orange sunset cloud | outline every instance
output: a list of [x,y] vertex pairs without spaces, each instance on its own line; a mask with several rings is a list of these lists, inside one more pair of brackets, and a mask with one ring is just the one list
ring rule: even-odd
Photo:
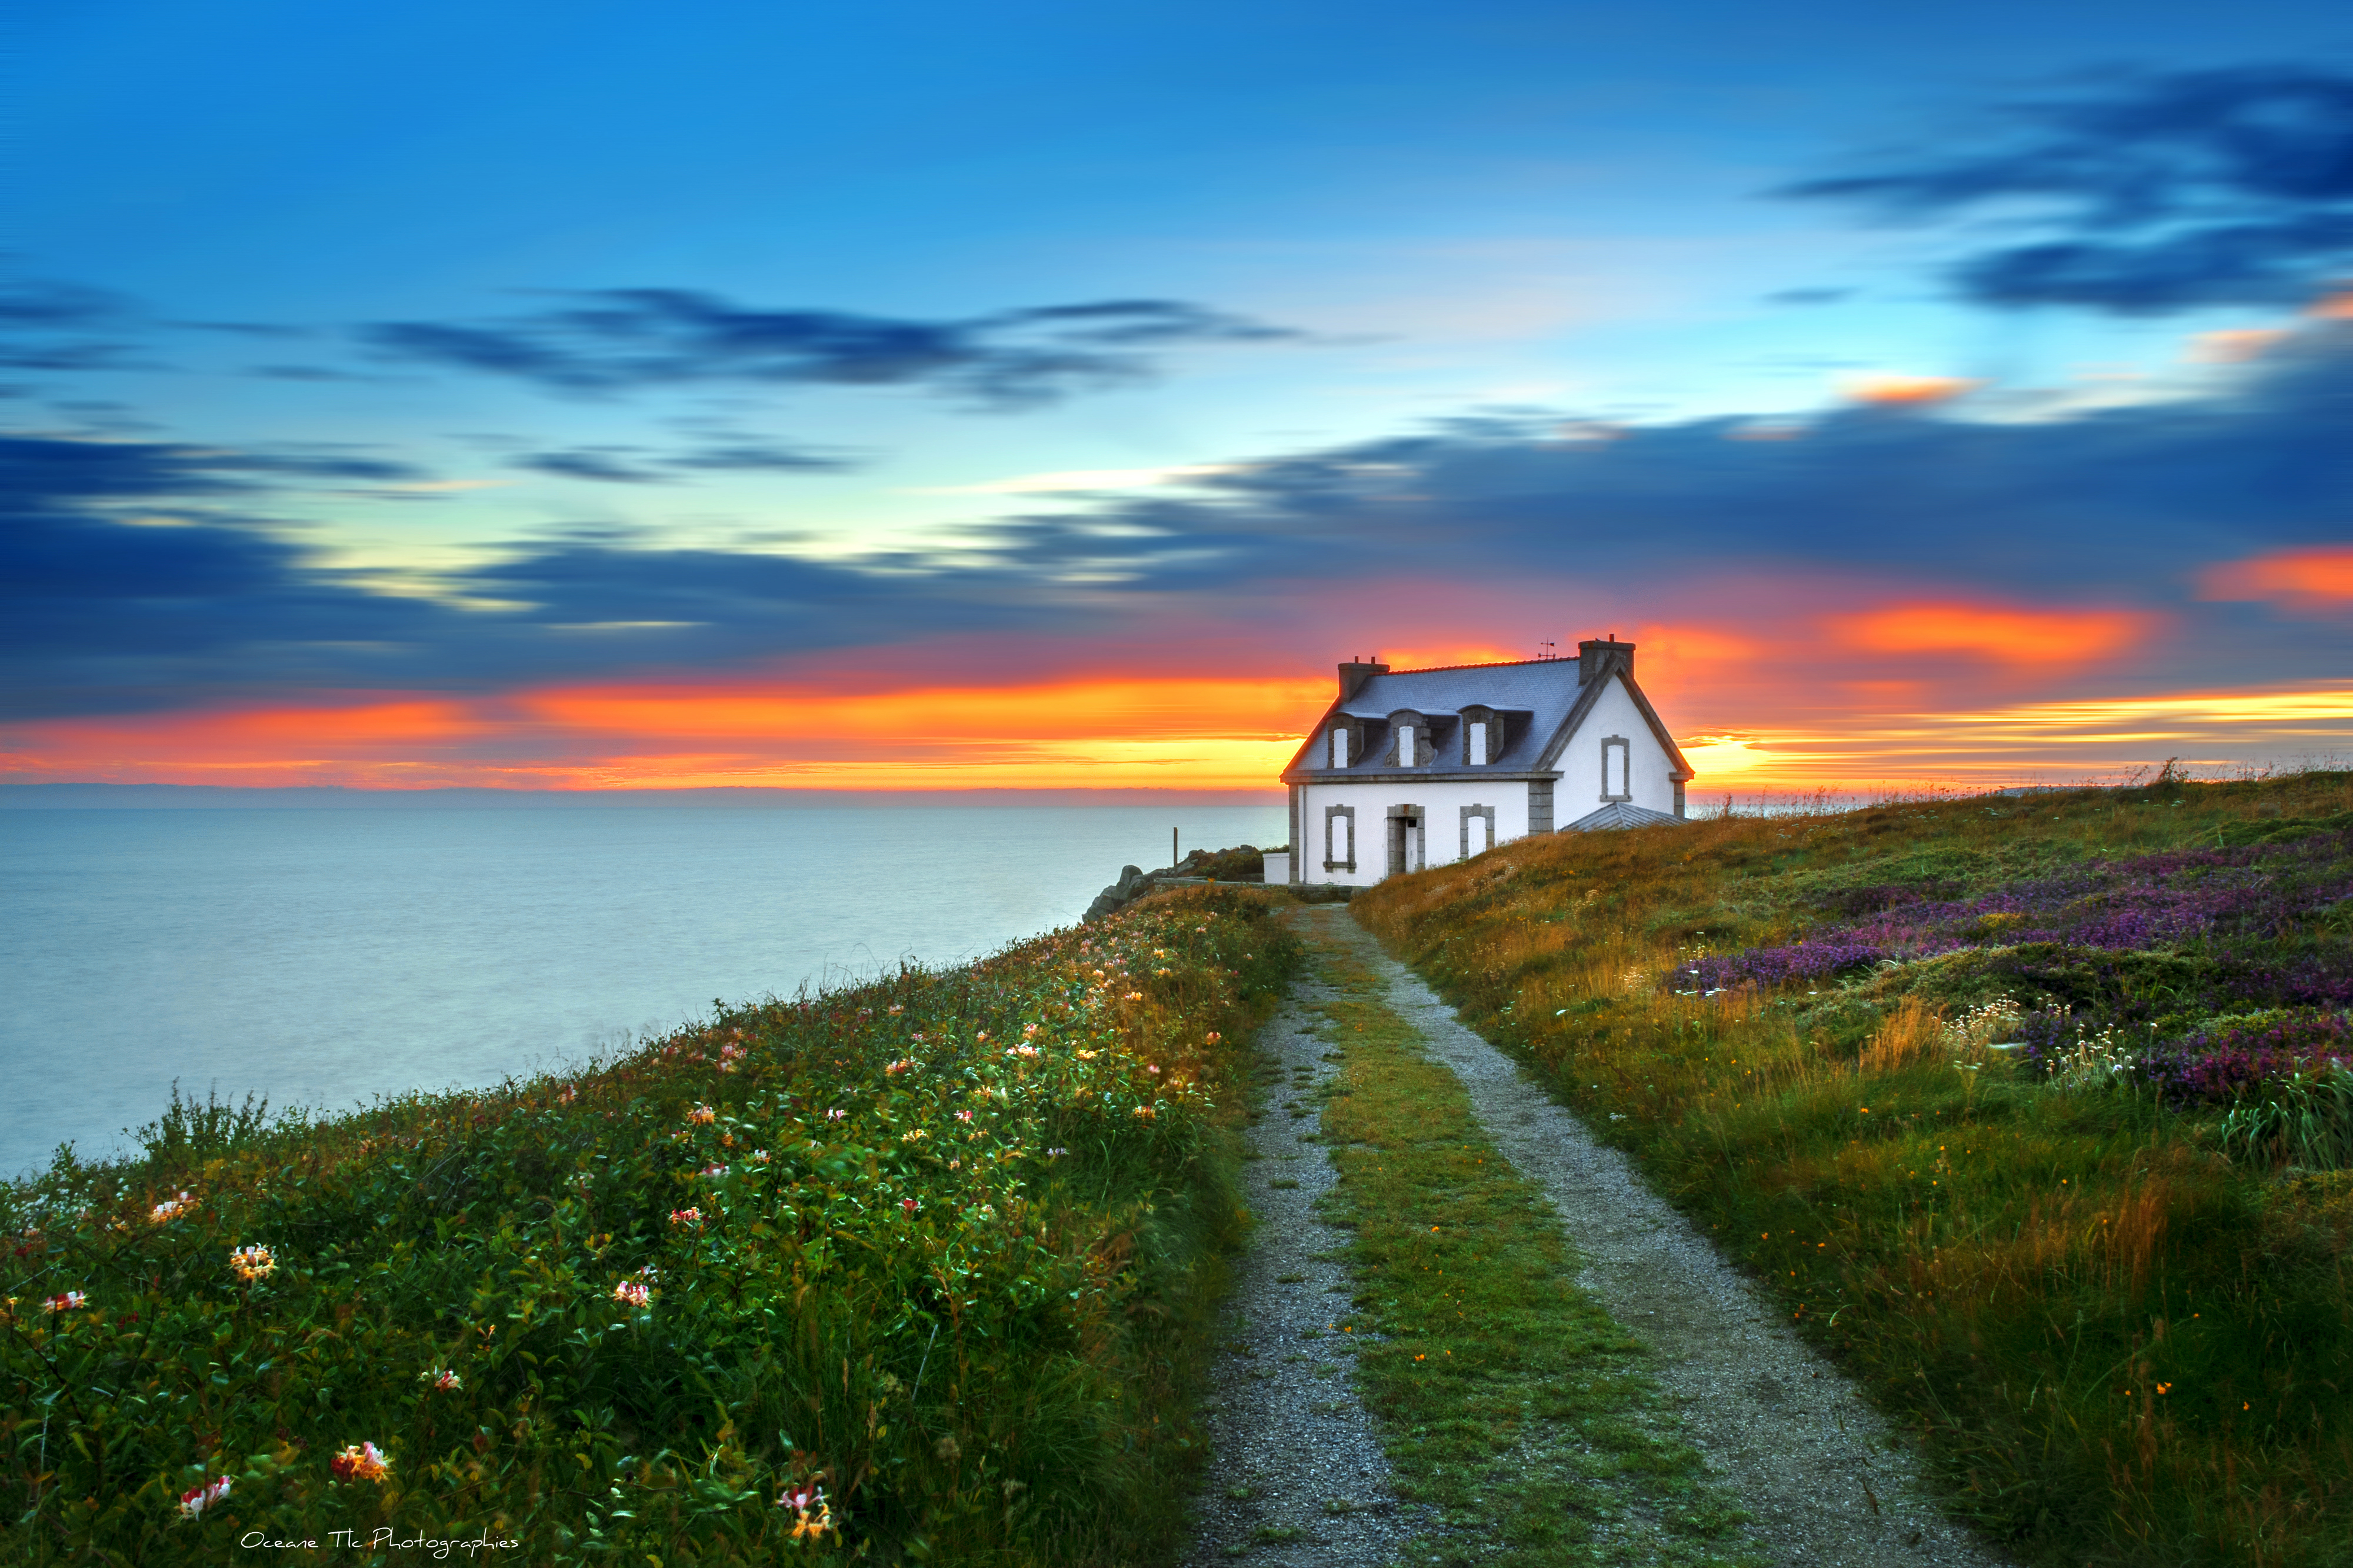
[[2306,610],[2329,609],[2353,602],[2353,546],[2324,546],[2275,552],[2209,568],[2200,577],[2200,597],[2222,601],[2270,601]]
[[1951,602],[1916,602],[1894,605],[1860,614],[1828,617],[1823,624],[1836,637],[1856,650],[1892,655],[1962,655],[2018,667],[2076,665],[2123,651],[2157,628],[2159,618],[2149,613],[2116,609],[2034,610]]
[[1859,379],[1847,384],[1845,390],[1850,397],[1861,403],[1889,405],[1926,405],[1950,401],[1974,389],[1981,384],[1975,379],[1946,376],[1920,375],[1884,375]]

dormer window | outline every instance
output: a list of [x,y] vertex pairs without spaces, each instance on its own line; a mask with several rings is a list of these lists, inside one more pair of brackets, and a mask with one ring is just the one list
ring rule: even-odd
[[1482,767],[1495,763],[1504,755],[1511,742],[1508,712],[1482,704],[1472,704],[1461,709],[1461,758],[1463,766]]
[[1334,769],[1344,769],[1349,765],[1349,741],[1348,731],[1344,727],[1335,726],[1329,733],[1329,766]]
[[1390,713],[1388,721],[1393,738],[1385,758],[1387,765],[1397,767],[1413,767],[1426,765],[1434,761],[1431,723],[1427,716],[1415,710],[1406,710]]

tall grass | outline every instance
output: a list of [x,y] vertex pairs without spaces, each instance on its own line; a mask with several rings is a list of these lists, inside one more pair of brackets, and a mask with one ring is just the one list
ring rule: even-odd
[[[2171,1103],[2133,1072],[2151,1044],[2211,1034],[2215,1017],[2284,1006],[2323,1016],[2353,968],[2341,890],[2353,868],[2353,778],[2316,773],[2285,780],[1907,803],[1802,819],[1739,819],[1510,843],[1472,862],[1387,883],[1358,901],[1359,915],[1642,1165],[1924,1441],[1958,1510],[2029,1562],[2316,1565],[2353,1561],[2353,1180],[2330,1171],[2337,1076],[2265,1081],[2231,1103]],[[2115,868],[2151,853],[2211,851],[2166,873],[2168,898],[2227,886],[2235,913],[2137,948],[2118,945]],[[1926,900],[1961,946],[1921,958],[1856,959],[1816,973],[1799,959],[1851,922],[1902,899]],[[2094,889],[2071,919],[2110,934],[2003,946],[2008,921],[1975,911],[2000,888],[2058,886],[2069,877]],[[1767,949],[1788,980],[1703,984]],[[2039,1027],[2054,1048],[2016,1048]]]
[[388,1101],[343,1117],[267,1119],[260,1108],[174,1100],[137,1161],[99,1167],[61,1159],[43,1179],[0,1191],[0,1560],[11,1563],[227,1562],[245,1538],[317,1542],[280,1560],[338,1559],[377,1540],[507,1542],[505,1562],[767,1563],[784,1555],[992,1564],[1126,1563],[1156,1554],[1178,1527],[1179,1481],[1202,1450],[1185,1416],[1224,1250],[1244,1223],[1233,1185],[1239,1044],[1285,978],[1297,950],[1260,896],[1208,887],[1158,896],[1097,927],[1054,933],[962,970],[904,972],[853,989],[730,1008],[592,1073]]

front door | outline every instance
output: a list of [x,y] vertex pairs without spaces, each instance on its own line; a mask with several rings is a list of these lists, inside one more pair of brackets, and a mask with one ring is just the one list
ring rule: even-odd
[[1394,877],[1419,868],[1421,863],[1420,844],[1420,818],[1417,816],[1398,815],[1388,818],[1388,874]]

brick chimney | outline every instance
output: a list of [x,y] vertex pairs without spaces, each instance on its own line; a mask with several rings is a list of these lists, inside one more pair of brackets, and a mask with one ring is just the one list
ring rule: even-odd
[[1390,671],[1388,665],[1376,662],[1343,662],[1338,665],[1338,700],[1344,703],[1353,698],[1372,677]]
[[1632,677],[1634,644],[1609,639],[1590,639],[1578,642],[1579,665],[1578,682],[1580,686],[1614,673],[1623,673],[1630,680]]

